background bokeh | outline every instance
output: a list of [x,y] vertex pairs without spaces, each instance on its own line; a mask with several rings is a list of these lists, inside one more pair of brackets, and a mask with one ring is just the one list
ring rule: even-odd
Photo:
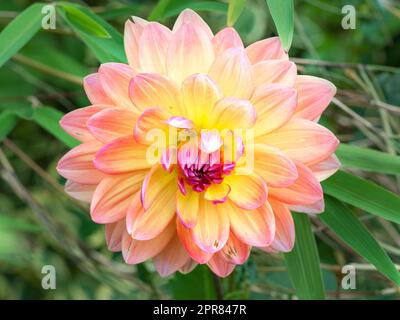
[[[0,295],[0,299],[135,299],[158,298],[292,299],[294,293],[282,257],[254,250],[248,262],[226,279],[216,280],[206,267],[199,266],[189,275],[177,275],[164,279],[156,274],[151,262],[135,266],[126,266],[120,254],[109,253],[105,245],[103,226],[94,224],[90,219],[87,206],[70,199],[63,191],[64,180],[54,171],[57,161],[68,148],[43,128],[33,116],[36,106],[49,106],[63,113],[89,104],[83,91],[80,79],[98,68],[98,61],[61,19],[57,19],[57,29],[41,31],[15,56],[0,69],[0,110],[16,114],[14,125],[7,127],[0,122]],[[335,132],[341,141],[393,153],[400,153],[400,50],[400,2],[385,0],[343,1],[295,0],[295,31],[290,55],[298,64],[299,72],[321,76],[330,80],[339,88],[337,96],[344,105],[331,105],[321,122]],[[324,281],[328,297],[332,299],[395,299],[400,297],[399,289],[360,258],[317,219],[312,219],[322,265]],[[90,6],[94,12],[105,19],[122,33],[125,20],[132,15],[148,18],[158,1],[110,0],[75,1]],[[245,9],[234,26],[246,44],[277,34],[264,0],[248,0]],[[387,251],[395,263],[400,263],[400,231],[399,226],[357,210],[360,218]],[[214,9],[198,11],[215,32],[226,26],[226,4],[222,1],[208,1]],[[15,16],[35,1],[21,0],[0,1],[0,30],[6,26]],[[205,1],[183,0],[169,1],[161,21],[171,27],[178,12],[185,7],[201,8]],[[347,263],[358,263],[357,290],[342,290],[340,284],[342,277],[341,266]],[[358,174],[398,194],[400,182],[395,177],[352,170]],[[341,9],[346,3],[356,7],[356,30],[344,30],[341,25],[342,17]],[[41,285],[43,265],[52,265],[56,268],[57,290],[44,290]],[[383,141],[377,132],[384,131],[390,128],[390,143]],[[365,85],[366,77],[371,81],[377,92],[371,92]],[[375,93],[386,104],[377,106]],[[374,128],[366,129],[365,120]],[[382,107],[388,116],[382,118]]]

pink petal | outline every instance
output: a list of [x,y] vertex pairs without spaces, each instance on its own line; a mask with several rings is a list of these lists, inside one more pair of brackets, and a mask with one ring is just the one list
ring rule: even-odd
[[322,181],[328,178],[332,175],[340,168],[341,164],[338,158],[333,154],[330,157],[320,162],[310,166],[309,167],[316,177],[318,181]]
[[122,239],[124,234],[127,234],[126,229],[125,220],[123,219],[119,221],[114,223],[110,223],[105,225],[105,234],[107,246],[110,251],[114,252],[118,252],[122,250]]
[[189,24],[193,26],[194,28],[198,29],[202,29],[202,30],[209,38],[213,38],[213,34],[210,28],[204,20],[194,11],[190,9],[186,9],[181,12],[176,21],[173,27],[173,33],[178,32],[178,30],[183,26],[181,25]]
[[224,247],[222,249],[220,253],[224,260],[229,263],[237,265],[238,264],[242,264],[246,262],[249,256],[251,247],[244,243],[239,240],[233,232],[231,232],[228,240]]
[[297,212],[307,213],[308,214],[313,215],[318,214],[324,212],[325,208],[324,200],[322,197],[321,199],[317,201],[314,203],[307,205],[293,205],[289,206],[290,210]]
[[65,185],[65,191],[68,195],[77,200],[90,203],[97,185],[95,184],[83,184],[67,180],[66,184]]
[[222,146],[223,142],[218,130],[208,130],[205,129],[201,130],[201,144],[200,146],[201,150],[207,153],[212,153],[218,150]]
[[262,40],[258,41],[250,45],[246,48],[246,52],[252,64],[266,60],[281,59],[288,59],[288,55],[283,48],[279,39],[279,37],[273,37]]
[[133,22],[129,20],[125,23],[124,40],[124,45],[126,54],[130,67],[137,72],[141,71],[140,70],[139,61],[139,45],[140,37],[144,28],[148,23],[147,21],[142,19],[138,17],[133,17]]
[[239,35],[234,28],[230,27],[226,27],[217,33],[212,40],[212,43],[214,47],[215,56],[217,56],[228,49],[238,47],[243,48],[243,44],[241,39]]
[[146,109],[138,118],[134,130],[134,136],[136,141],[143,144],[149,144],[153,142],[154,138],[153,134],[162,134],[166,140],[166,136],[168,127],[166,123],[165,123],[169,116],[170,116],[168,112],[160,108],[155,107]]
[[297,75],[297,70],[296,66],[293,62],[286,60],[265,60],[257,63],[253,65],[254,82],[255,86],[258,86],[273,83],[277,83],[288,86],[292,87],[295,83]]
[[84,89],[89,100],[93,105],[99,104],[110,105],[114,105],[114,103],[112,99],[108,96],[107,95],[102,86],[100,80],[98,72],[87,76],[83,79],[83,83]]
[[194,127],[193,122],[190,120],[183,117],[177,116],[175,116],[170,118],[165,122],[169,125],[178,128],[189,129]]
[[213,272],[220,277],[224,278],[225,277],[229,276],[233,271],[235,267],[235,264],[228,263],[222,256],[222,254],[218,253],[214,254],[212,258],[208,261],[208,265]]

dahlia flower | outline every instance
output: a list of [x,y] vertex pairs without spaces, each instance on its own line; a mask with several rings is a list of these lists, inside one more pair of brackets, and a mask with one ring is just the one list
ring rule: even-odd
[[268,38],[244,47],[239,35],[233,28],[225,28],[214,35],[208,25],[194,11],[186,10],[180,14],[171,30],[163,25],[136,17],[126,22],[124,40],[128,63],[103,63],[97,72],[84,78],[84,89],[92,105],[69,112],[60,122],[65,131],[82,142],[60,159],[56,170],[67,179],[66,192],[76,199],[89,202],[92,221],[104,225],[108,250],[121,252],[127,264],[136,264],[151,259],[160,275],[167,276],[177,271],[188,273],[198,264],[206,264],[220,277],[228,276],[237,265],[247,261],[252,246],[267,252],[288,252],[294,247],[295,235],[291,210],[312,214],[324,211],[323,191],[319,182],[338,170],[339,163],[333,153],[340,142],[331,132],[316,122],[336,92],[334,85],[324,79],[297,74],[296,65],[290,61],[278,38]]

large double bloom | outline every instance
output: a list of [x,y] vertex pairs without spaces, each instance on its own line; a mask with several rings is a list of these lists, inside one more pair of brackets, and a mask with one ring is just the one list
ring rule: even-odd
[[[294,225],[290,210],[314,214],[323,211],[323,193],[320,182],[335,172],[340,165],[333,154],[339,142],[331,132],[316,122],[333,97],[336,89],[330,82],[316,77],[297,75],[296,65],[290,61],[278,38],[263,39],[245,48],[234,28],[226,28],[214,35],[207,24],[194,11],[186,10],[180,14],[172,30],[158,23],[136,18],[126,23],[124,41],[129,64],[103,63],[97,72],[84,78],[84,88],[92,105],[69,112],[60,122],[65,131],[82,142],[60,160],[57,167],[59,174],[67,179],[66,192],[76,199],[89,202],[92,221],[105,225],[108,248],[113,251],[121,251],[126,262],[133,265],[152,258],[158,272],[164,277],[177,271],[189,273],[198,263],[207,264],[218,276],[228,276],[236,266],[246,261],[253,246],[268,252],[286,252],[292,249],[294,242]],[[154,140],[164,138],[154,149]]]

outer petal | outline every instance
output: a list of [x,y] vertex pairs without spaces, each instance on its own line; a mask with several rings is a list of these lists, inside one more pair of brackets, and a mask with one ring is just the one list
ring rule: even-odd
[[235,267],[235,264],[228,263],[222,256],[222,254],[218,253],[213,255],[213,256],[208,263],[208,265],[214,273],[220,277],[226,277],[230,275],[233,271]]
[[211,35],[203,28],[198,26],[198,23],[192,23],[192,19],[181,18],[179,24],[178,22],[174,28],[174,35],[168,49],[167,58],[167,70],[168,76],[179,84],[190,74],[207,72],[214,59],[214,52],[211,41]]
[[184,110],[182,110],[184,116],[185,116],[192,120],[197,126],[202,127],[212,112],[212,109],[215,103],[222,95],[219,89],[213,80],[207,74],[193,74],[186,78],[182,84],[181,91]]
[[67,181],[65,185],[65,191],[68,195],[77,200],[90,203],[94,192],[96,188],[97,184],[82,184],[68,180]]
[[241,241],[251,246],[261,247],[268,246],[273,240],[275,236],[275,219],[271,208],[268,202],[256,210],[249,211],[241,209],[228,201],[218,207],[222,210],[228,210],[231,225],[231,229],[238,238]]
[[140,194],[136,195],[133,200],[128,211],[127,219],[126,220],[128,233],[130,233],[134,239],[141,240],[147,240],[152,239],[161,233],[175,215],[176,203],[176,196],[177,188],[176,181],[171,181],[165,188],[164,192],[160,194],[159,198],[145,211],[141,205]]
[[306,213],[312,215],[318,214],[324,212],[325,208],[325,205],[324,200],[322,197],[321,199],[317,201],[314,203],[307,205],[293,205],[289,206],[290,210],[298,212]]
[[104,176],[104,174],[96,169],[93,163],[94,158],[97,151],[101,148],[102,144],[94,140],[92,141],[83,143],[80,145],[74,148],[64,155],[59,161],[57,165],[57,170],[59,174],[65,178],[79,183],[86,184],[97,184]]
[[247,99],[251,95],[253,86],[252,71],[251,65],[246,54],[245,50],[239,47],[235,47],[227,50],[216,58],[210,69],[209,74],[217,83],[219,87],[225,96],[234,96],[234,97]]
[[150,168],[152,164],[147,158],[147,152],[148,146],[139,143],[132,137],[122,137],[114,140],[100,149],[97,153],[94,162],[97,169],[109,174],[114,174],[121,173],[143,169]]
[[309,167],[316,177],[318,181],[322,181],[328,178],[332,175],[339,169],[341,165],[339,160],[333,153],[329,158],[313,165],[309,166]]
[[287,206],[278,201],[272,200],[272,198],[269,202],[272,208],[275,217],[276,227],[275,239],[273,241],[270,246],[263,248],[259,248],[268,252],[287,252],[291,251],[294,245],[295,239],[295,231],[294,222],[290,211]]
[[234,264],[243,264],[248,259],[250,252],[251,247],[244,243],[239,240],[233,232],[231,232],[228,240],[224,247],[223,247],[221,251],[221,255],[226,261],[226,262]]
[[165,171],[161,165],[154,165],[146,176],[143,182],[141,190],[141,201],[144,209],[146,210],[160,197],[164,190],[172,181],[176,179],[176,176]]
[[105,227],[105,234],[107,246],[110,251],[114,252],[118,252],[122,250],[122,241],[123,235],[127,233],[126,231],[126,227],[125,220],[123,219],[119,221],[114,223],[106,224]]
[[210,28],[204,20],[194,11],[190,9],[186,9],[181,12],[176,21],[173,27],[173,32],[177,32],[181,27],[181,26],[185,24],[189,24],[193,25],[196,29],[202,29],[205,34],[211,39],[213,36],[213,34]]
[[159,108],[155,107],[153,108],[149,108],[144,111],[138,118],[134,130],[134,136],[136,140],[140,143],[145,144],[149,144],[152,139],[151,134],[152,130],[161,130],[166,137],[168,126],[166,122],[170,115],[166,110]]
[[271,83],[278,83],[292,87],[296,81],[297,71],[296,65],[292,62],[287,60],[265,60],[257,63],[253,65],[254,85],[256,86],[263,85]]
[[183,274],[187,274],[193,271],[197,265],[198,265],[196,261],[192,260],[189,260],[188,262],[179,269],[179,272]]
[[143,112],[146,109],[150,107],[159,107],[175,115],[179,113],[180,99],[178,87],[167,78],[159,74],[143,73],[144,74],[139,74],[133,78],[129,86],[129,94],[132,101],[139,111]]
[[217,56],[228,49],[238,47],[243,48],[243,44],[241,39],[239,35],[234,28],[230,27],[226,27],[217,33],[213,39],[212,38],[212,43],[214,47],[215,56]]
[[340,141],[327,129],[311,121],[300,119],[293,119],[282,127],[258,139],[259,142],[276,146],[292,159],[309,165],[317,163],[329,157],[336,149]]
[[87,122],[87,125],[90,131],[95,138],[102,142],[107,143],[117,138],[125,136],[132,136],[135,123],[136,123],[137,117],[136,113],[131,110],[124,108],[113,108],[111,109],[107,109],[97,113],[90,117]]
[[293,184],[286,188],[269,188],[270,196],[284,203],[292,205],[307,205],[315,203],[323,198],[323,193],[322,188],[320,184],[313,174],[311,170],[304,165],[300,163],[296,163],[298,175],[298,178]]
[[254,127],[255,132],[254,133],[255,137],[268,133],[278,128],[288,121],[293,114],[296,107],[297,99],[297,94],[295,89],[279,84],[267,84],[257,88],[252,96],[251,100],[257,112],[257,121]]
[[59,124],[67,133],[81,141],[86,141],[93,140],[94,138],[88,129],[86,124],[88,119],[93,115],[103,110],[108,107],[105,105],[95,105],[87,107],[83,108],[80,108],[68,113],[60,120]]
[[159,274],[163,277],[169,276],[170,275],[178,270],[188,263],[191,259],[182,245],[178,237],[174,236],[170,241],[161,253],[156,256],[153,260],[156,269]]
[[235,204],[242,208],[246,210],[252,210],[258,208],[264,204],[267,198],[267,188],[266,184],[262,178],[258,175],[254,173],[246,175],[233,175],[225,177],[224,182],[230,186],[231,190],[228,196]]
[[148,23],[147,21],[137,17],[133,17],[133,22],[128,20],[125,24],[124,38],[124,42],[125,50],[128,61],[131,68],[137,72],[138,72],[140,68],[139,63],[139,43],[140,37],[144,28]]
[[212,128],[216,128],[220,130],[229,129],[246,129],[252,127],[256,120],[256,113],[255,109],[252,104],[248,100],[244,99],[240,99],[229,97],[221,99],[217,102],[212,110],[212,114],[209,114],[208,127]]
[[144,72],[166,74],[166,68],[165,64],[168,46],[172,37],[172,32],[166,27],[158,23],[154,22],[150,22],[143,28],[140,39],[140,44],[138,50],[140,69]]
[[333,97],[336,93],[336,87],[330,82],[324,79],[311,76],[300,75],[296,77],[295,87],[298,93],[298,104],[295,113],[295,117],[303,118],[310,120],[314,120],[318,119],[324,110],[326,109]]
[[100,80],[98,72],[87,76],[83,79],[83,83],[84,89],[89,100],[93,105],[98,104],[112,105],[114,104],[113,100],[109,97],[107,95],[102,86]]
[[103,179],[95,190],[91,204],[90,212],[91,211],[91,219],[97,223],[111,223],[119,220],[125,217],[134,195],[139,191],[145,175],[145,171],[140,171],[135,173],[123,174],[116,176],[110,176]]
[[193,239],[198,246],[203,250],[207,252],[212,253],[219,251],[225,244],[229,236],[229,224],[228,213],[226,212],[217,211],[217,206],[206,200],[202,199],[200,201],[197,224],[193,229]]
[[177,233],[181,242],[183,245],[188,254],[190,255],[192,259],[201,264],[203,264],[209,261],[212,256],[212,253],[209,253],[200,249],[198,245],[193,241],[192,229],[186,228],[178,218],[176,222],[177,226]]
[[[123,238],[122,245],[122,251],[124,259],[127,264],[136,264],[141,263],[155,256],[161,252],[167,245],[171,241],[172,237],[176,234],[175,229],[175,224],[171,222],[158,236],[150,240],[146,240],[142,241],[133,239],[130,234],[125,231]],[[125,223],[124,226],[126,228]]]
[[268,38],[260,41],[255,42],[246,48],[246,52],[252,64],[256,64],[256,63],[264,60],[283,59],[288,59],[288,55],[283,48],[279,39],[279,37]]
[[182,194],[182,192],[177,192],[177,206],[176,210],[179,217],[184,225],[188,228],[192,228],[196,225],[199,208],[199,200],[200,198],[199,193],[194,191],[190,188],[188,188],[185,195]]
[[112,100],[116,106],[122,107],[133,108],[132,102],[130,100],[128,92],[128,89],[130,81],[134,75],[133,70],[127,65],[120,63],[105,63],[100,66],[99,71],[99,76],[101,84],[105,92]]
[[254,164],[255,170],[264,180],[268,186],[277,187],[285,187],[289,186],[296,181],[298,177],[297,170],[295,164],[285,155],[277,148],[266,145],[258,144],[254,144]]

